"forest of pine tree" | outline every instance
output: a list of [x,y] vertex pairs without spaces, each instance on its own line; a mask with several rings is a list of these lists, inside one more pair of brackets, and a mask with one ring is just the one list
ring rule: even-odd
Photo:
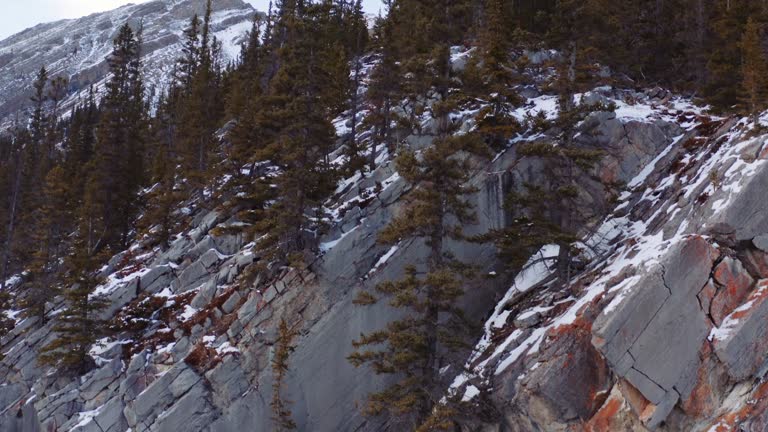
[[[570,278],[571,247],[582,221],[568,210],[554,221],[549,208],[570,208],[579,188],[567,174],[588,167],[600,155],[573,147],[574,126],[588,114],[574,103],[574,95],[604,83],[634,88],[662,86],[699,99],[717,111],[756,115],[768,106],[768,67],[765,38],[768,9],[765,2],[705,2],[701,0],[642,2],[627,0],[386,0],[383,14],[369,23],[359,0],[277,0],[265,17],[257,16],[237,62],[223,64],[220,43],[211,33],[211,0],[205,14],[191,18],[185,31],[183,55],[176,61],[171,86],[154,101],[142,78],[142,28],[120,26],[107,62],[110,74],[104,91],[89,90],[63,118],[60,105],[66,94],[66,78],[50,76],[44,67],[31,81],[30,108],[0,139],[0,309],[10,309],[6,279],[23,273],[20,297],[25,316],[40,323],[53,319],[57,338],[41,350],[40,359],[64,373],[83,373],[91,367],[87,349],[104,331],[98,316],[103,301],[95,294],[102,263],[137,240],[165,249],[184,223],[178,203],[192,200],[202,208],[225,208],[243,222],[236,229],[259,243],[264,269],[308,266],[318,252],[317,235],[325,230],[323,208],[341,178],[374,171],[377,152],[386,149],[395,156],[398,173],[413,187],[405,210],[391,221],[378,240],[383,245],[422,240],[429,251],[424,267],[409,266],[400,279],[385,282],[355,300],[363,307],[382,301],[403,310],[404,317],[373,333],[361,335],[349,360],[378,374],[396,376],[391,386],[370,396],[363,410],[368,416],[393,415],[406,430],[450,430],[461,407],[438,403],[444,386],[438,374],[445,356],[466,348],[463,333],[471,326],[456,305],[473,270],[447,252],[447,240],[494,242],[512,272],[520,269],[530,254],[545,244],[559,244],[558,276]],[[540,185],[527,185],[528,194],[510,194],[507,206],[520,217],[504,229],[471,238],[461,228],[475,217],[466,197],[475,190],[467,185],[474,160],[484,160],[506,147],[523,126],[510,114],[522,102],[517,88],[526,83],[526,52],[554,48],[560,54],[547,66],[558,72],[548,87],[559,96],[560,117],[551,125],[562,131],[558,145],[521,147],[520,154],[541,156],[558,176],[544,191]],[[283,322],[276,359],[275,417],[283,429],[293,429],[289,401],[280,400],[281,379],[290,367],[293,333]],[[457,136],[449,115],[469,99],[484,101],[472,133]],[[420,133],[419,119],[425,116],[435,125],[433,146],[417,152],[405,145],[404,136]],[[450,68],[452,46],[476,47],[466,69],[458,73]],[[351,135],[338,138],[331,120],[346,112],[351,119]],[[362,93],[361,70],[365,56],[376,59]],[[328,157],[344,137],[344,164],[334,164]],[[64,298],[65,309],[51,313],[52,298]],[[226,191],[215,187],[225,173],[233,176]],[[365,144],[356,138],[362,130],[370,134]],[[12,324],[1,319],[0,336]],[[227,124],[227,139],[222,142],[220,131]]]

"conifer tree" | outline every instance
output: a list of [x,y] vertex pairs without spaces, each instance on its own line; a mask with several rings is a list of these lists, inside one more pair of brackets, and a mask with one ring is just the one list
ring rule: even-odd
[[59,165],[50,170],[46,177],[42,203],[39,219],[36,223],[36,228],[30,240],[34,247],[28,276],[24,286],[24,298],[22,304],[26,309],[27,317],[38,317],[42,323],[46,323],[46,303],[56,295],[56,277],[58,273],[58,260],[66,251],[62,246],[65,236],[68,232],[71,215],[69,211],[72,197],[68,188],[68,182],[64,169]]
[[354,7],[354,11],[352,15],[352,22],[351,31],[354,42],[352,50],[352,58],[353,66],[352,70],[353,76],[351,86],[351,128],[349,140],[347,147],[347,158],[348,156],[347,169],[351,174],[358,170],[362,175],[366,166],[366,162],[361,144],[357,139],[358,125],[358,116],[360,109],[361,70],[362,66],[361,57],[364,51],[367,40],[368,32],[363,12],[361,0],[357,0]]
[[279,197],[267,212],[261,227],[268,233],[262,244],[275,252],[277,258],[296,264],[302,260],[301,254],[312,246],[306,238],[310,228],[316,224],[309,215],[318,213],[320,206],[334,189],[337,174],[331,165],[328,156],[334,144],[335,133],[329,119],[334,107],[337,95],[334,91],[323,92],[323,84],[334,78],[335,65],[329,65],[323,61],[333,46],[327,44],[322,22],[318,20],[325,12],[321,5],[306,4],[299,8],[289,2],[284,2],[275,31],[284,36],[285,41],[278,51],[278,70],[265,97],[262,113],[268,118],[257,148],[258,160],[269,161],[279,168],[280,174],[274,181]]
[[187,90],[191,89],[191,83],[193,78],[196,74],[200,64],[201,59],[200,40],[200,28],[201,22],[199,17],[196,13],[191,19],[188,27],[184,29],[184,44],[182,50],[183,56],[177,60],[175,75],[176,80],[179,87]]
[[215,141],[214,133],[220,125],[220,120],[224,112],[221,76],[219,66],[220,45],[211,34],[211,25],[212,3],[208,0],[204,17],[198,35],[194,20],[188,31],[188,47],[185,47],[186,59],[178,67],[184,71],[185,80],[181,83],[181,98],[176,106],[180,109],[178,127],[179,145],[184,172],[189,188],[193,191],[202,192],[211,174],[212,163],[211,159]]
[[753,116],[753,120],[757,122],[759,114],[765,107],[765,100],[768,95],[768,63],[761,43],[760,32],[760,26],[754,19],[750,17],[747,22],[744,34],[741,41],[742,59],[742,73],[743,79],[742,84],[746,97],[745,103],[748,113]]
[[285,377],[289,370],[289,358],[295,347],[292,344],[296,334],[295,329],[289,327],[285,319],[281,319],[278,329],[277,340],[275,346],[275,350],[271,362],[273,374],[273,381],[272,388],[273,392],[272,399],[270,403],[273,413],[272,419],[278,431],[296,430],[297,426],[295,422],[292,418],[292,414],[289,406],[290,402],[286,400],[283,395],[283,385]]
[[[393,385],[370,396],[365,411],[368,415],[390,414],[407,429],[413,430],[426,421],[433,409],[441,391],[438,371],[443,366],[441,357],[462,345],[462,338],[467,324],[456,301],[463,295],[462,279],[470,274],[469,268],[452,257],[445,247],[445,239],[464,239],[462,227],[474,220],[474,213],[466,198],[474,189],[466,185],[471,169],[470,161],[461,152],[487,154],[486,146],[471,137],[451,137],[446,132],[418,158],[412,151],[404,151],[397,159],[397,172],[416,187],[410,194],[408,208],[380,233],[379,241],[388,245],[421,238],[429,249],[428,261],[424,269],[408,266],[402,279],[379,284],[376,288],[378,295],[388,299],[391,306],[405,311],[404,318],[389,323],[385,329],[363,335],[353,344],[357,350],[348,359],[356,366],[369,365],[376,374],[390,374],[399,377]],[[377,296],[363,291],[356,300],[356,304],[369,305],[378,302]]]
[[17,229],[23,196],[23,163],[24,159],[23,150],[29,147],[32,141],[26,129],[14,128],[9,139],[8,154],[5,172],[7,176],[6,181],[7,212],[4,218],[4,232],[2,252],[0,264],[0,290],[5,291],[7,278],[12,264],[14,247],[17,237]]
[[488,144],[497,151],[505,148],[508,140],[521,130],[521,126],[512,114],[512,109],[522,101],[514,87],[520,82],[520,77],[510,58],[511,47],[510,42],[511,36],[508,31],[508,26],[504,19],[503,2],[499,0],[486,0],[484,14],[485,19],[480,34],[480,42],[477,54],[469,65],[465,75],[475,75],[474,79],[479,80],[480,97],[489,99],[489,106],[479,112],[477,118],[477,133],[481,134]]
[[97,132],[94,154],[87,169],[89,175],[87,181],[92,200],[97,203],[103,214],[93,220],[101,222],[102,242],[97,242],[99,251],[104,247],[126,247],[133,225],[133,217],[136,212],[137,193],[144,182],[144,144],[147,134],[140,55],[140,42],[129,25],[125,24],[121,28],[115,41],[112,53],[108,59],[110,73]]
[[30,120],[30,130],[32,137],[38,146],[42,143],[47,129],[47,116],[45,112],[45,105],[47,98],[45,90],[48,84],[48,73],[45,67],[41,67],[33,84],[34,93],[30,100],[34,103],[32,116]]
[[53,366],[66,373],[84,374],[93,367],[93,362],[88,353],[90,347],[101,334],[102,324],[98,318],[98,313],[104,306],[104,300],[92,294],[100,281],[96,276],[100,261],[104,256],[96,253],[94,247],[98,245],[93,243],[95,236],[88,225],[90,216],[85,209],[81,218],[80,231],[74,245],[74,251],[68,260],[68,277],[64,282],[69,285],[62,291],[67,305],[56,317],[53,329],[56,333],[56,338],[41,349],[39,359],[41,363]]
[[397,121],[393,108],[402,91],[400,78],[402,73],[400,64],[397,60],[397,54],[392,34],[395,26],[392,20],[379,18],[375,27],[373,43],[380,58],[380,62],[372,72],[369,81],[369,86],[366,95],[366,101],[370,108],[370,112],[366,117],[361,126],[372,130],[370,142],[371,146],[369,152],[368,169],[373,172],[376,168],[376,159],[378,150],[384,145],[390,152],[394,152],[394,145],[392,123]]

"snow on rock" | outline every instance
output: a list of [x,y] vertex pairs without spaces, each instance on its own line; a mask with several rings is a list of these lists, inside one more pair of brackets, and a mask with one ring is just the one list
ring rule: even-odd
[[383,255],[379,259],[373,267],[369,272],[369,274],[376,272],[380,268],[385,265],[390,258],[399,250],[399,245],[394,245]]
[[[690,389],[699,383],[688,371],[697,369],[707,340],[713,341],[718,357],[733,378],[744,379],[757,371],[760,363],[747,353],[768,350],[768,334],[754,323],[768,316],[768,302],[763,302],[768,284],[762,284],[716,328],[709,320],[700,292],[724,249],[712,232],[729,234],[727,221],[746,215],[733,212],[734,206],[753,205],[744,199],[748,189],[763,187],[766,170],[762,152],[765,137],[749,137],[752,124],[709,116],[687,101],[670,97],[661,102],[635,101],[629,103],[610,94],[608,100],[616,105],[616,118],[624,122],[670,121],[679,124],[684,133],[675,135],[627,184],[627,189],[619,196],[616,212],[605,219],[579,244],[590,261],[588,267],[574,278],[569,289],[556,281],[541,285],[552,273],[546,264],[535,267],[536,258],[557,257],[557,249],[542,250],[528,260],[528,272],[521,272],[486,322],[485,331],[465,365],[466,371],[456,377],[449,391],[490,391],[519,392],[546,388],[547,383],[528,381],[542,375],[530,374],[558,351],[558,344],[584,343],[584,328],[593,338],[582,350],[584,359],[605,355],[609,366],[654,406],[655,411],[638,421],[651,429],[665,420],[675,404],[690,396],[685,391],[653,390],[656,383]],[[632,357],[620,361],[611,351],[620,340],[607,331],[613,326],[642,340],[643,351],[632,348]],[[685,315],[685,323],[672,326],[662,334],[652,333],[663,327],[662,318]],[[768,278],[768,266],[751,251],[752,266],[760,266],[762,277]],[[646,370],[646,357],[656,355],[655,363],[657,370]],[[589,361],[575,370],[589,371],[598,366]],[[521,396],[511,403],[527,404],[527,397]],[[661,306],[642,306],[649,298]],[[759,222],[743,218],[748,227]],[[698,390],[699,397],[714,389]],[[555,292],[566,289],[572,296]],[[515,408],[527,412],[524,404]],[[511,385],[518,390],[502,390]],[[759,232],[750,231],[746,238]]]

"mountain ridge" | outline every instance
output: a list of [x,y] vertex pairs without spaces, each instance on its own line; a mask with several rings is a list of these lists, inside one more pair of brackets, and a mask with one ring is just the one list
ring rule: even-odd
[[[68,94],[64,102],[65,109],[70,108],[78,97],[85,97],[91,84],[100,92],[106,79],[106,57],[111,50],[112,41],[119,26],[127,22],[137,29],[144,22],[143,64],[146,90],[157,93],[167,90],[173,64],[181,54],[182,32],[194,14],[203,14],[205,7],[205,0],[155,0],[145,3],[125,5],[111,11],[91,14],[83,17],[39,24],[0,41],[0,124],[7,124],[13,116],[29,107],[28,99],[31,94],[31,78],[44,65],[52,77],[61,76],[69,79]],[[241,0],[215,1],[212,30],[222,43],[222,59],[225,64],[235,60],[239,54],[240,45],[251,26],[254,10],[251,5]]]

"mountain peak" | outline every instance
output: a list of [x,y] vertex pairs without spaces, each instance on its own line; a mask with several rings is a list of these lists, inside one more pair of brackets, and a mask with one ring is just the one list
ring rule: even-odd
[[[160,91],[167,87],[173,63],[180,55],[183,31],[194,14],[203,15],[205,7],[205,0],[157,0],[139,4],[129,4],[107,12],[96,13],[80,18],[44,23],[18,33],[0,42],[0,124],[4,124],[12,115],[27,107],[29,97],[31,77],[44,65],[52,76],[62,76],[69,79],[70,102],[92,85],[98,88],[102,86],[107,72],[105,58],[112,50],[112,41],[120,25],[127,23],[137,27],[142,23],[144,31],[143,59],[147,87]],[[222,43],[222,53],[225,63],[235,59],[238,54],[243,37],[250,28],[254,9],[242,0],[220,0],[213,3],[212,32]]]

